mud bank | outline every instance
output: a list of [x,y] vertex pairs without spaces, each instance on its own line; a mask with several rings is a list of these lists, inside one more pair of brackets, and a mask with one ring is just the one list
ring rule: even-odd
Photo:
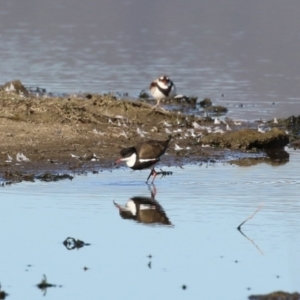
[[147,139],[154,139],[163,140],[170,134],[174,137],[167,153],[162,159],[162,164],[168,166],[181,166],[187,163],[200,163],[209,161],[234,159],[254,157],[264,157],[268,160],[266,149],[281,149],[289,143],[289,135],[286,131],[287,126],[283,123],[262,124],[268,128],[258,129],[261,124],[237,122],[233,120],[220,121],[215,118],[191,115],[180,112],[180,105],[176,111],[169,111],[161,109],[153,109],[151,105],[142,100],[118,99],[111,95],[86,94],[63,97],[50,97],[46,95],[38,96],[2,89],[0,93],[0,178],[7,180],[16,181],[36,178],[38,175],[53,174],[64,172],[99,172],[104,169],[114,169],[113,163],[117,158],[121,149]]

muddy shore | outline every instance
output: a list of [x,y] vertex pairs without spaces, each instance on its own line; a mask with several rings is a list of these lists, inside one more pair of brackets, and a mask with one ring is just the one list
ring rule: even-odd
[[[16,182],[24,180],[33,180],[39,176],[46,176],[65,173],[98,172],[123,166],[113,166],[114,161],[118,158],[120,149],[148,139],[164,140],[171,134],[173,138],[171,145],[159,166],[176,166],[181,167],[188,163],[195,163],[199,164],[216,161],[234,161],[238,163],[241,160],[266,161],[270,163],[280,163],[288,161],[288,156],[276,155],[272,157],[269,153],[280,152],[290,142],[290,135],[285,122],[272,122],[260,124],[245,122],[238,122],[228,119],[224,123],[207,115],[190,115],[182,112],[179,103],[176,110],[153,109],[151,104],[144,100],[117,99],[114,95],[89,94],[60,97],[39,96],[9,91],[2,88],[0,92],[0,178],[6,182]],[[263,129],[258,130],[261,125]]]

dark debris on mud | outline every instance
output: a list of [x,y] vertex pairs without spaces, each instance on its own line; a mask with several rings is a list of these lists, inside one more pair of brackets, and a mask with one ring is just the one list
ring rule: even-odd
[[24,181],[35,182],[35,180],[38,180],[46,182],[53,182],[62,180],[67,179],[71,180],[75,177],[69,174],[57,174],[47,173],[47,172],[42,174],[36,175],[32,173],[28,173],[24,172],[25,173],[17,172],[5,171],[3,175],[3,179],[5,180],[5,184],[4,181],[1,185],[2,187],[5,185],[9,185],[13,183],[18,183]]

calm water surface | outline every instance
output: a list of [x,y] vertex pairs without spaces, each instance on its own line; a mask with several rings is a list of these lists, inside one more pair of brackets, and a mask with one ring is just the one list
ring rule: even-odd
[[43,1],[35,0],[1,0],[0,5],[0,83],[17,78],[22,80],[26,86],[40,86],[52,92],[76,93],[80,92],[128,92],[130,97],[136,97],[141,90],[149,86],[150,81],[162,73],[168,73],[176,84],[179,93],[198,96],[199,98],[210,97],[214,102],[229,107],[229,117],[247,119],[269,119],[299,114],[300,88],[299,82],[300,22],[299,16],[300,4],[299,0],[273,0],[251,1],[227,0],[220,1],[190,0],[185,1],[173,0],[148,1],[144,0],[129,0],[125,1],[113,0],[96,1],[62,0]]
[[[1,248],[0,278],[3,289],[10,294],[9,299],[41,299],[43,293],[35,287],[45,273],[49,282],[62,287],[49,288],[46,295],[47,299],[141,299],[197,299],[246,299],[250,294],[267,293],[277,290],[299,291],[300,247],[299,231],[300,227],[299,173],[297,168],[291,168],[291,164],[297,166],[300,162],[300,151],[291,151],[290,163],[276,167],[265,164],[246,167],[217,163],[207,166],[186,166],[182,169],[170,167],[174,174],[156,182],[156,199],[164,209],[173,226],[156,225],[152,226],[121,218],[112,200],[123,205],[133,196],[151,196],[148,186],[142,183],[148,172],[131,172],[127,169],[101,172],[97,175],[76,176],[74,180],[54,183],[23,183],[0,189],[1,228],[0,232]],[[78,250],[66,250],[61,241],[70,236],[92,244]],[[243,225],[242,230],[248,239],[236,230],[237,226],[254,212],[264,202],[263,207],[255,216]],[[187,289],[183,290],[181,285],[186,285]]]

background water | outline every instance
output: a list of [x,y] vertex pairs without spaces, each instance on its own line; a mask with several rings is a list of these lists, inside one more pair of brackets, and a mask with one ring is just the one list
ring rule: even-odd
[[[156,199],[164,209],[173,226],[152,226],[122,219],[113,203],[125,204],[131,196],[150,196],[149,187],[142,182],[147,172],[131,172],[127,169],[103,172],[96,175],[76,176],[74,180],[51,183],[23,183],[0,189],[1,228],[0,232],[1,248],[0,278],[3,289],[10,294],[9,299],[40,299],[43,293],[34,286],[46,275],[48,282],[62,286],[48,289],[46,299],[154,299],[246,299],[250,294],[267,293],[277,290],[292,292],[299,291],[300,247],[299,233],[300,227],[299,177],[298,170],[286,164],[279,167],[262,164],[244,168],[228,164],[215,163],[208,166],[187,166],[183,169],[169,168],[175,173],[156,182]],[[69,236],[92,244],[77,250],[67,250],[61,242]],[[235,228],[263,203],[264,205],[256,215],[242,226],[245,237]],[[299,165],[300,151],[292,151],[291,162]],[[187,286],[186,290],[181,289],[183,285]]]
[[132,97],[136,97],[142,89],[147,88],[151,80],[165,72],[176,82],[178,93],[198,96],[200,100],[205,97],[211,97],[215,103],[229,107],[229,117],[247,119],[270,119],[274,117],[288,117],[299,112],[300,87],[299,83],[300,23],[299,15],[300,5],[299,0],[273,0],[251,1],[227,0],[220,1],[190,0],[185,1],[175,0],[139,0],[115,1],[107,0],[98,1],[54,0],[50,1],[30,0],[1,0],[0,5],[0,83],[19,78],[28,86],[41,86],[52,92],[126,92]]

